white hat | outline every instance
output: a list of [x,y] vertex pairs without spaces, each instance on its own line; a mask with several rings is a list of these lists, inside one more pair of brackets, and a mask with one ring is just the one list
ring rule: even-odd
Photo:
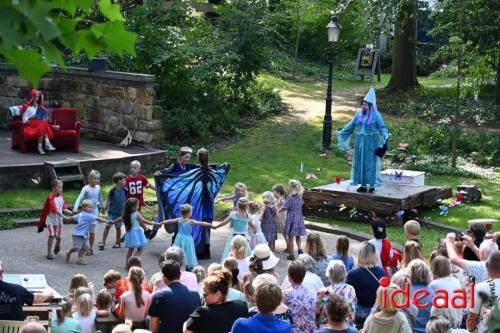
[[279,260],[270,249],[268,245],[266,244],[260,244],[256,245],[252,252],[252,256],[245,259],[249,262],[251,257],[254,257],[262,262],[262,269],[264,270],[268,270],[273,268],[278,264]]

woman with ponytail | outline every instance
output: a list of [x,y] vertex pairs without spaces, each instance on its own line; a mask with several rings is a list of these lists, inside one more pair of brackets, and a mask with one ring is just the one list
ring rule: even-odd
[[138,328],[146,328],[146,323],[145,321],[150,303],[151,298],[151,294],[145,290],[141,289],[145,274],[141,268],[137,267],[132,267],[129,271],[128,277],[131,289],[120,296],[120,307],[119,318],[126,319],[133,321],[133,329]]
[[198,332],[211,333],[230,332],[233,324],[238,318],[244,318],[248,317],[248,310],[247,306],[244,302],[236,300],[229,300],[227,295],[231,285],[232,273],[226,269],[213,271],[204,281],[203,295],[206,305],[197,308],[186,322],[184,326],[184,333]]

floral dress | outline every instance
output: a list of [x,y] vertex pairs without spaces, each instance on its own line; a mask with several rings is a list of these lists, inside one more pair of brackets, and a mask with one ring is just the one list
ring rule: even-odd
[[315,328],[315,314],[314,310],[315,304],[315,296],[307,289],[302,284],[297,286],[292,286],[284,290],[283,301],[289,308],[292,314],[293,321],[292,328],[293,333],[312,333]]
[[328,257],[326,257],[318,259],[319,258],[313,258],[314,260],[314,273],[320,277],[324,285],[326,286],[330,284],[330,280],[329,279],[326,275],[326,270],[329,262],[327,258]]
[[295,195],[288,198],[283,207],[287,210],[287,214],[284,229],[284,235],[288,237],[289,236],[305,236],[306,234],[304,219],[302,213],[302,209],[303,201],[301,197]]
[[350,312],[346,320],[350,326],[354,327],[354,316],[357,303],[357,299],[354,287],[348,284],[344,283],[339,283],[337,284],[333,284],[328,287],[320,289],[317,296],[316,307],[319,313],[317,319],[318,327],[322,327],[326,324],[327,320],[327,311],[326,306],[327,302],[331,295],[337,294],[347,301],[350,307]]

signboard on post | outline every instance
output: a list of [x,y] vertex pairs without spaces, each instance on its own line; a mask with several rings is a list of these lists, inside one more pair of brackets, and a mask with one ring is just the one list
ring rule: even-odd
[[356,65],[354,74],[352,79],[356,79],[359,75],[363,81],[366,75],[370,80],[370,82],[373,82],[373,78],[376,72],[378,77],[378,83],[381,79],[380,50],[371,48],[359,48],[358,51]]

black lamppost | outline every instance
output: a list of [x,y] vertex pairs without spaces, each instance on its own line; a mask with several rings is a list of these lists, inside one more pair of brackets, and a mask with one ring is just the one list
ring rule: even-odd
[[329,44],[328,53],[328,58],[329,70],[328,83],[326,101],[326,105],[323,128],[323,138],[322,142],[323,152],[329,151],[331,145],[332,125],[332,90],[333,68],[333,44],[337,42],[340,34],[341,26],[337,22],[337,18],[333,16],[329,24],[326,26],[328,34],[328,40]]

